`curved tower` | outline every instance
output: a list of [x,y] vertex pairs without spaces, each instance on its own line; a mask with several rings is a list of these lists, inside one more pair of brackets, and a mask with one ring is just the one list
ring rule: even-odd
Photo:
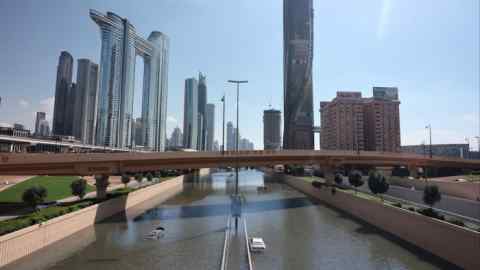
[[167,36],[157,31],[152,32],[147,41],[137,35],[134,27],[125,19],[109,11],[106,15],[94,10],[90,10],[90,16],[100,28],[102,41],[99,82],[98,109],[96,133],[96,145],[124,148],[133,146],[132,128],[133,124],[133,104],[135,72],[135,59],[138,54],[144,59],[145,66],[144,71],[142,101],[142,140],[147,149],[157,151],[163,151],[165,146],[166,110],[166,103],[168,83],[168,52],[169,42]]
[[312,78],[313,44],[313,5],[312,0],[284,0],[284,126],[283,149],[314,149],[313,120],[313,101]]

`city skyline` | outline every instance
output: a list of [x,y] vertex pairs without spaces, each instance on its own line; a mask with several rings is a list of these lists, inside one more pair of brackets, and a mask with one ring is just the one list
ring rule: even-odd
[[[357,11],[372,15],[373,20],[365,20],[353,30],[345,28],[350,25],[348,20],[343,24],[333,21],[326,24],[332,17],[327,14],[329,10],[346,15],[355,15],[354,7],[348,11],[340,9],[337,5],[329,3],[314,3],[315,42],[313,75],[314,97],[314,117],[317,126],[319,122],[318,109],[320,100],[330,100],[336,91],[348,90],[357,91],[367,94],[372,85],[397,85],[401,90],[402,144],[418,144],[425,140],[425,124],[432,123],[434,143],[445,143],[464,142],[464,137],[472,138],[478,134],[478,83],[478,52],[471,49],[478,48],[478,24],[471,23],[478,19],[478,2],[466,1],[462,3],[442,2],[433,14],[424,19],[412,24],[405,19],[425,13],[433,2],[419,4],[416,11],[407,9],[408,4],[397,1],[374,1]],[[241,117],[256,120],[242,123],[242,131],[247,137],[252,138],[257,146],[262,145],[262,128],[261,113],[268,103],[281,108],[282,93],[281,42],[282,4],[260,3],[257,11],[251,10],[252,2],[240,4],[240,9],[246,10],[248,18],[257,18],[264,8],[273,7],[273,15],[260,22],[253,36],[270,27],[275,30],[272,34],[276,50],[261,61],[274,67],[274,71],[262,75],[264,82],[250,72],[245,73],[246,62],[239,57],[253,51],[245,47],[245,52],[238,50],[240,56],[230,58],[228,63],[237,66],[227,74],[212,70],[213,61],[199,62],[203,57],[193,57],[195,49],[182,46],[176,53],[174,75],[170,75],[169,93],[182,92],[176,85],[183,84],[182,80],[174,79],[181,73],[183,78],[192,70],[203,69],[209,76],[209,102],[213,102],[227,92],[227,121],[234,119],[234,88],[225,84],[225,80],[232,74],[247,78],[250,82],[241,92]],[[19,82],[18,77],[4,78],[6,93],[2,90],[2,114],[6,111],[0,122],[20,122],[33,129],[34,111],[46,111],[47,119],[52,117],[51,108],[54,85],[54,73],[55,63],[61,50],[67,50],[77,57],[90,59],[94,62],[99,62],[98,31],[88,21],[88,8],[111,10],[103,4],[75,4],[79,11],[66,10],[67,14],[77,14],[73,21],[82,23],[65,25],[62,34],[68,35],[67,30],[80,34],[74,41],[83,38],[96,47],[73,45],[69,45],[62,39],[59,43],[60,49],[51,48],[41,55],[42,71],[28,80]],[[140,31],[143,37],[146,32],[156,29],[175,35],[178,39],[171,39],[176,44],[182,41],[181,31],[172,32],[175,27],[168,21],[155,17],[146,20],[126,8],[121,2],[113,11],[129,19]],[[182,113],[176,109],[180,96],[173,94],[169,99],[168,114],[170,128],[167,134],[176,126],[182,126]],[[333,24],[338,32],[344,32],[339,40],[329,41],[325,36],[333,33],[325,28]],[[449,42],[436,42],[430,53],[424,49],[434,40],[455,39],[465,40],[460,44]],[[407,36],[415,41],[415,50],[405,43],[395,44]],[[345,45],[347,40],[360,37],[361,41],[357,47]],[[20,69],[24,61],[21,56],[18,62],[12,62],[12,72]],[[9,5],[4,9],[13,13],[23,5]],[[452,107],[451,100],[463,100],[464,106]],[[42,89],[29,93],[29,84],[37,85]],[[455,11],[461,15],[451,15],[447,25],[440,17],[447,17]],[[35,14],[35,3],[24,2],[33,8],[25,12]],[[228,4],[211,1],[219,8],[226,8]],[[401,54],[400,44],[413,54]],[[191,58],[187,63],[183,57],[178,58],[179,52]],[[201,9],[206,15],[206,9],[212,6],[210,1]],[[11,42],[16,42],[15,31],[7,31],[12,35]],[[39,50],[25,50],[26,57]],[[446,26],[441,29],[432,29],[437,23]],[[169,3],[171,8],[181,12],[176,4]],[[200,42],[201,49],[213,42]],[[263,53],[264,46],[271,46],[268,42],[257,49]],[[268,89],[257,98],[258,89]],[[441,63],[430,55],[441,55]],[[2,68],[2,76],[13,74]],[[237,17],[233,16],[231,21],[238,27]],[[230,41],[228,52],[236,47]],[[212,32],[217,34],[222,29],[212,28]],[[433,112],[436,106],[447,109]],[[197,7],[195,2],[188,2],[184,4]],[[338,50],[332,49],[329,44],[339,46]],[[346,57],[337,57],[340,52],[345,53]],[[369,48],[376,48],[373,57]],[[221,139],[218,128],[215,138]],[[332,58],[338,60],[338,64],[334,66]],[[219,110],[220,106],[216,106],[216,114],[220,115]],[[389,8],[385,8],[385,2],[391,3]],[[358,73],[360,62],[364,68]],[[225,56],[226,51],[220,51],[220,56]],[[463,31],[451,32],[459,27]],[[12,16],[2,16],[12,21]],[[136,74],[138,84],[141,75]],[[184,66],[191,66],[187,72]],[[253,108],[247,111],[247,104]],[[39,16],[31,16],[33,21]],[[246,29],[239,27],[240,33]],[[225,62],[214,63],[221,66]],[[135,12],[150,13],[144,10]],[[9,56],[5,55],[8,63]]]

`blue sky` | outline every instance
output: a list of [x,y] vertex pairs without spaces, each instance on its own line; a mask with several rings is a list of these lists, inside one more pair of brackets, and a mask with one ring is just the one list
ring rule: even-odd
[[[12,1],[0,0],[0,23],[2,27],[2,41],[0,45],[0,94],[3,100],[0,109],[0,123],[21,122],[32,128],[35,111],[42,110],[52,114],[56,67],[61,49],[69,51],[75,58],[89,58],[98,63],[101,43],[99,29],[87,14],[90,8],[105,12],[110,10],[130,20],[139,34],[145,37],[154,29],[166,33],[171,39],[169,75],[168,122],[168,137],[175,126],[182,127],[183,109],[184,79],[203,72],[207,75],[208,101],[217,104],[217,139],[221,140],[221,111],[220,98],[225,92],[227,97],[227,121],[235,118],[234,86],[226,83],[227,79],[246,79],[251,82],[241,88],[240,115],[241,135],[254,141],[257,148],[263,147],[262,111],[270,105],[283,110],[283,95],[282,0],[261,0],[224,1],[219,0],[105,1],[24,1]],[[395,86],[399,87],[402,144],[417,144],[426,139],[425,125],[431,123],[434,143],[460,143],[479,134],[480,20],[479,0],[334,0],[314,0],[314,33],[315,39],[313,76],[315,123],[319,123],[319,101],[332,99],[338,90],[361,91],[364,96],[371,96],[371,86]],[[143,67],[142,59],[138,58],[136,67],[137,79],[136,108],[139,108],[139,97]]]

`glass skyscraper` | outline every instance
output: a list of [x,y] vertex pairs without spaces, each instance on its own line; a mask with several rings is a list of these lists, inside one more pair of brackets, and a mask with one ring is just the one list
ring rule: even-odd
[[55,96],[52,131],[54,135],[71,135],[72,130],[68,128],[68,116],[67,109],[69,105],[68,102],[70,97],[70,93],[72,89],[73,58],[71,54],[63,50],[59,58],[59,63],[57,69],[57,76],[56,81]]
[[144,59],[144,71],[142,101],[142,135],[144,147],[156,151],[163,151],[165,147],[166,109],[168,85],[168,59],[169,39],[165,34],[156,31],[152,32],[147,41],[137,35],[134,26],[128,20],[108,11],[106,15],[94,10],[90,10],[90,17],[97,23],[101,30],[101,36],[102,42],[100,68],[97,123],[96,132],[96,144],[122,148],[131,147],[133,143],[132,132],[133,120],[133,108],[135,61],[137,54]]
[[284,126],[283,149],[314,149],[313,118],[312,68],[313,56],[313,5],[312,0],[284,0],[284,105]]
[[184,109],[183,136],[183,147],[191,149],[198,149],[198,125],[199,121],[198,104],[198,81],[194,78],[185,79]]

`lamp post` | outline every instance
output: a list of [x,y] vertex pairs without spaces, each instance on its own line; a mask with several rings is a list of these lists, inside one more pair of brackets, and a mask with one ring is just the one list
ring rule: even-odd
[[224,94],[221,100],[223,104],[223,112],[222,129],[222,155],[224,154],[225,150],[225,94]]
[[425,128],[429,130],[429,153],[431,159],[432,157],[432,137],[431,124],[430,124],[425,127]]
[[[238,197],[238,187],[239,183],[238,174],[239,170],[238,166],[239,136],[239,85],[243,83],[248,83],[248,81],[246,80],[228,80],[228,83],[233,83],[237,85],[236,91],[237,97],[236,104],[237,102],[236,123],[237,132],[236,137],[236,144],[235,148],[237,153],[237,162],[235,170],[235,202],[239,204],[240,201]],[[238,215],[235,215],[235,230],[237,230],[238,226]]]

